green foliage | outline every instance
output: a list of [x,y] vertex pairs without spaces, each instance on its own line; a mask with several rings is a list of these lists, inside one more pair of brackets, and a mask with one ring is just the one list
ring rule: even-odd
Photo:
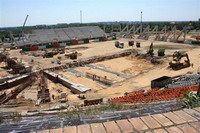
[[84,112],[85,115],[96,115],[102,113],[100,112],[102,111],[97,108],[93,108],[92,110],[92,108]]
[[70,117],[74,115],[80,116],[81,114],[88,115],[95,115],[99,114],[103,111],[107,111],[109,110],[113,111],[116,110],[114,111],[126,110],[140,107],[137,105],[132,105],[134,104],[128,105],[122,104],[110,103],[108,104],[103,104],[99,106],[88,106],[84,108],[76,108],[69,110],[65,112],[62,112],[58,113],[58,117],[61,118],[65,117],[66,116]]
[[200,107],[200,97],[198,96],[196,95],[198,94],[194,94],[190,92],[186,92],[184,95],[185,101],[185,106],[188,108]]
[[9,32],[5,31],[0,31],[0,37],[3,41],[4,39],[9,37]]

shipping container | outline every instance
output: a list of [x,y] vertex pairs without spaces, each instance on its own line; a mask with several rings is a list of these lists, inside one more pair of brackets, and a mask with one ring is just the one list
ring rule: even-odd
[[86,39],[85,38],[84,43],[89,43],[89,39]]
[[70,42],[66,42],[66,44],[67,46],[73,44]]
[[94,42],[99,42],[101,40],[97,39],[94,39]]
[[189,40],[184,41],[185,44],[191,44],[191,41]]
[[30,51],[30,48],[24,47],[26,48],[22,48],[22,51]]
[[60,47],[60,44],[59,43],[55,43],[54,45],[53,43],[53,47]]
[[61,47],[65,47],[67,45],[65,43],[61,43],[60,45]]
[[196,37],[196,40],[200,40],[200,37]]
[[113,40],[113,37],[108,37],[108,40]]
[[46,45],[46,48],[52,48],[54,46],[52,45]]
[[46,49],[46,46],[39,46],[37,47],[41,50],[42,49]]
[[160,88],[164,87],[168,84],[172,83],[172,78],[167,76],[162,76],[162,77],[155,79],[151,81],[151,88]]
[[83,44],[85,42],[83,41],[78,41],[78,44]]
[[108,41],[108,38],[104,37],[103,39],[104,41]]
[[37,47],[39,46],[32,46],[30,49],[32,51],[40,49]]
[[116,40],[116,37],[112,37],[112,40]]
[[184,40],[177,40],[177,43],[184,43]]
[[74,45],[78,44],[78,41],[77,40],[73,40],[72,43],[72,45]]
[[200,44],[200,41],[193,41],[190,43],[195,44]]
[[104,39],[103,38],[99,38],[99,41],[104,41]]

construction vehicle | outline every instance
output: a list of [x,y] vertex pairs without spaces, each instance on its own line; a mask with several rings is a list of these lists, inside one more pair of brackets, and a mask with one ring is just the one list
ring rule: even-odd
[[45,55],[44,53],[43,58],[51,58],[56,54],[53,52],[45,52]]
[[[173,55],[173,61],[169,62],[169,67],[175,70],[177,70],[188,67],[191,65],[189,57],[187,53],[182,53],[178,51],[175,51]],[[180,60],[184,57],[186,57],[186,60],[182,61]]]
[[158,56],[165,56],[165,49],[161,48],[163,49],[159,49],[158,52]]
[[20,41],[21,37],[25,36],[24,35],[24,31],[25,25],[29,16],[30,15],[27,15],[24,22],[23,26],[19,35],[18,41]]
[[70,54],[70,59],[73,60],[77,59],[77,52],[73,52],[75,53]]
[[133,48],[134,44],[134,41],[129,41],[128,43],[130,48],[131,45]]
[[140,42],[136,42],[136,47],[139,48],[141,47]]
[[153,43],[152,42],[149,48],[149,50],[147,50],[147,55],[149,55],[153,56],[154,55],[153,51],[154,51],[153,47]]
[[47,52],[49,53],[45,53],[43,56],[43,58],[51,58],[55,55],[51,52]]
[[120,48],[124,48],[124,43],[117,41],[115,43],[115,47]]
[[65,48],[59,48],[58,51],[59,54],[64,54],[65,52]]
[[76,51],[72,51],[74,52],[66,53],[65,55],[66,57],[72,59],[70,60],[74,60],[77,59],[78,55],[78,52]]

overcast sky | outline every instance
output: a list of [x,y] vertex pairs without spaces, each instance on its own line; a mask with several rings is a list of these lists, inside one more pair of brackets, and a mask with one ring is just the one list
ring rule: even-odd
[[200,17],[200,0],[0,0],[0,27],[22,26],[24,21],[27,14],[29,15],[26,25],[51,24],[80,22],[80,10],[82,10],[83,18],[83,23],[88,22],[116,21],[140,21],[140,12],[143,11],[143,21],[197,21]]

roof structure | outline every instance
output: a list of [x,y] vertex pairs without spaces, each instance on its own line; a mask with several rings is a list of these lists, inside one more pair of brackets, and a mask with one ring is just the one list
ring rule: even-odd
[[24,40],[18,41],[16,42],[18,46],[21,46],[33,44],[39,44],[55,42],[60,42],[74,40],[88,39],[92,38],[96,38],[105,37],[106,34],[105,33],[100,27],[96,26],[85,26],[83,27],[78,27],[66,28],[48,29],[33,30],[32,34],[26,34]]

